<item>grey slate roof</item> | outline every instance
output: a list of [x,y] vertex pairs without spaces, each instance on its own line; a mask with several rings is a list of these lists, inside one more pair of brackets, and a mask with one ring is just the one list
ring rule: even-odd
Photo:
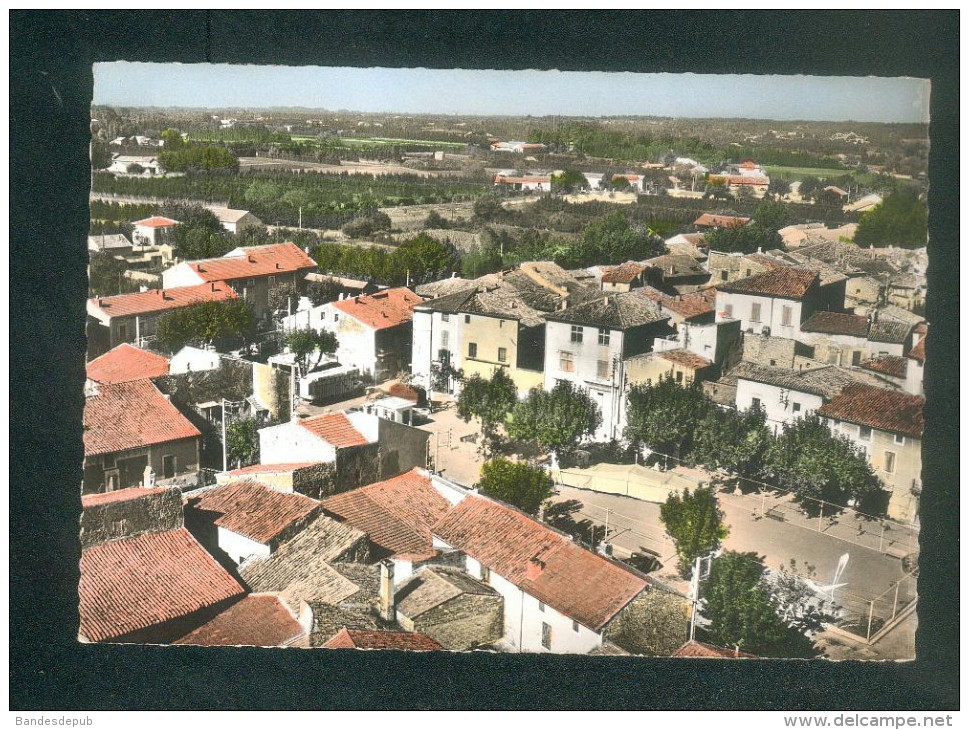
[[729,372],[730,379],[743,379],[819,396],[826,399],[835,398],[848,384],[861,383],[878,387],[884,387],[885,381],[861,371],[847,369],[831,365],[827,365],[802,371],[760,365],[746,361],[742,361]]
[[904,344],[907,340],[914,326],[907,323],[885,319],[879,319],[879,321],[872,323],[868,336],[868,341],[890,344]]
[[395,593],[397,610],[405,616],[413,619],[442,604],[464,594],[481,595],[498,595],[494,589],[457,569],[429,565],[403,582]]
[[111,234],[109,235],[96,235],[88,236],[88,250],[95,251],[101,251],[122,248],[132,248],[132,244],[124,234]]
[[595,298],[546,316],[549,321],[573,323],[617,330],[623,330],[669,319],[670,315],[664,313],[659,305],[635,291],[605,295],[601,294]]

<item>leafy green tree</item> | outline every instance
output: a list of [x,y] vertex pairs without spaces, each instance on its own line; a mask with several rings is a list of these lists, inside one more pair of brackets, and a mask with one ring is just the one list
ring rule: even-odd
[[686,487],[682,494],[670,493],[665,503],[661,505],[660,516],[666,530],[675,543],[678,560],[678,569],[682,577],[689,578],[695,559],[706,555],[718,549],[728,532],[723,523],[724,513],[720,510],[716,496],[711,488],[698,487],[692,493]]
[[559,381],[550,392],[535,388],[530,391],[527,398],[514,406],[506,428],[508,435],[512,438],[524,441],[534,440],[544,449],[553,451],[559,455],[569,453],[577,446],[581,439],[594,433],[601,423],[601,413],[587,392],[575,386],[569,381]]
[[565,170],[560,173],[551,176],[551,187],[554,192],[572,192],[579,189],[585,189],[589,188],[588,181],[582,173],[574,170]]
[[515,462],[500,458],[485,463],[482,468],[482,475],[477,484],[482,493],[513,505],[530,515],[536,515],[542,504],[553,494],[553,481],[543,469],[521,462]]
[[791,188],[790,181],[776,175],[771,178],[768,187],[768,193],[773,195],[780,196],[789,195]]
[[804,199],[811,200],[822,190],[824,186],[819,178],[812,176],[804,176],[801,180],[798,190],[798,194]]
[[714,406],[697,387],[683,388],[669,378],[663,378],[654,385],[640,384],[632,387],[627,397],[627,417],[626,438],[644,443],[653,449],[678,458],[691,450],[696,426]]
[[209,210],[199,205],[173,205],[160,208],[160,214],[179,221],[179,225],[174,227],[170,233],[166,233],[167,241],[174,245],[176,254],[180,259],[193,260],[223,256],[238,245],[223,227],[216,216]]
[[117,260],[107,251],[92,252],[89,261],[89,292],[91,296],[110,296],[138,291],[140,285],[124,276],[127,267],[124,261]]
[[164,143],[163,147],[167,151],[177,150],[183,148],[186,144],[180,132],[176,129],[168,128],[161,133],[160,138]]
[[744,478],[753,479],[763,476],[773,439],[772,434],[766,425],[765,413],[760,409],[754,408],[740,413],[712,408],[695,426],[693,459],[708,466],[725,469]]
[[751,222],[746,226],[724,228],[711,232],[705,240],[714,251],[752,253],[760,249],[776,248],[783,242],[777,231],[787,225],[790,219],[790,211],[784,203],[765,198],[754,210]]
[[157,327],[156,334],[159,342],[170,351],[174,351],[192,342],[209,343],[216,339],[231,336],[244,336],[251,331],[253,322],[251,312],[244,301],[237,299],[198,303],[172,312],[160,318]]
[[928,214],[926,206],[914,190],[905,189],[892,193],[876,206],[861,216],[854,239],[859,245],[889,246],[899,246],[905,248],[919,248],[927,245],[927,236]]
[[726,647],[735,647],[759,655],[768,655],[788,636],[788,627],[776,612],[767,588],[763,582],[764,570],[763,560],[754,553],[741,553],[728,551],[713,560],[710,576],[700,584],[704,616],[711,621],[708,633],[713,642]]
[[631,185],[627,178],[619,175],[614,175],[609,178],[608,185],[610,189],[624,191],[629,189]]
[[258,425],[255,419],[248,418],[231,422],[226,427],[226,451],[227,459],[237,467],[246,466],[258,462],[259,456],[259,446]]
[[107,144],[101,141],[94,139],[91,145],[91,156],[92,168],[95,170],[102,170],[110,166],[111,162],[111,155]]
[[844,506],[850,499],[861,503],[879,498],[883,492],[866,456],[845,437],[833,434],[815,413],[784,425],[782,433],[773,441],[768,452],[766,472],[781,486],[794,492],[806,511],[817,513],[821,506],[815,500]]
[[273,312],[282,312],[284,316],[292,313],[292,309],[297,305],[300,297],[299,291],[296,285],[291,282],[274,285],[268,292],[268,300],[269,306]]
[[337,300],[342,290],[342,288],[338,281],[328,276],[321,281],[316,281],[310,282],[307,286],[307,295],[313,306],[317,306]]
[[475,416],[481,421],[482,431],[488,450],[493,452],[498,439],[498,429],[517,401],[517,389],[514,383],[503,368],[498,368],[488,380],[476,374],[464,380],[457,404],[457,414],[467,423]]
[[[318,366],[324,355],[331,355],[337,351],[339,343],[335,334],[326,330],[317,331],[309,328],[294,331],[288,334],[285,340],[285,344],[293,354],[302,376],[306,375]],[[310,359],[315,352],[316,360],[310,366]]]

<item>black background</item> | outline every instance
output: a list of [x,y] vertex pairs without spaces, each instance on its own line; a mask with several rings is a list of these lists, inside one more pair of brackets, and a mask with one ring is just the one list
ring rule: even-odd
[[[13,11],[10,15],[11,234],[10,239],[10,609],[10,709],[444,709],[950,709],[958,707],[958,302],[958,12],[942,12],[632,12],[471,12]],[[917,662],[876,664],[787,661],[728,662],[561,656],[134,647],[77,644],[78,526],[84,367],[85,245],[88,224],[89,128],[93,62],[114,60],[421,67],[909,76],[932,78],[929,321],[921,565]]]

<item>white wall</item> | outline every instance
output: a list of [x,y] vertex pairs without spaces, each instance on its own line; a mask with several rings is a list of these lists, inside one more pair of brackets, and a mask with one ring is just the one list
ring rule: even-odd
[[[737,383],[736,406],[738,411],[744,411],[752,406],[754,398],[759,398],[767,419],[767,424],[775,433],[779,432],[782,426],[814,412],[823,405],[823,399],[819,396],[744,379],[739,377]],[[800,411],[795,410],[795,404],[800,404]],[[787,403],[783,403],[785,394]]]
[[336,452],[333,446],[323,441],[295,421],[264,428],[259,430],[261,462],[267,464],[301,462],[331,462],[335,460]]
[[914,359],[908,358],[906,368],[906,376],[903,388],[905,392],[920,396],[924,396],[924,367],[922,363]]
[[218,527],[218,547],[222,550],[237,564],[252,556],[267,557],[271,554],[270,547],[252,540],[222,527]]
[[189,266],[186,262],[182,262],[164,271],[162,275],[163,283],[163,287],[167,289],[185,286],[192,286],[204,283],[202,279]]
[[[419,383],[430,392],[430,382],[431,364],[437,361],[439,350],[446,349],[451,353],[451,365],[456,369],[462,369],[463,359],[464,314],[445,315],[441,313],[415,310],[413,320],[412,349],[412,372],[420,378]],[[446,332],[447,346],[443,345],[445,337]]]
[[183,373],[204,371],[218,369],[220,365],[220,359],[218,353],[193,347],[186,346],[172,357],[170,361],[169,373],[173,375]]
[[[798,301],[761,296],[718,291],[716,298],[716,321],[721,322],[730,319],[741,319],[741,328],[745,331],[753,327],[754,332],[760,333],[764,327],[769,327],[771,336],[794,339],[800,331],[802,302]],[[760,304],[760,317],[758,323],[751,320],[753,304]],[[782,325],[784,307],[790,308],[790,325]],[[730,316],[725,316],[728,307],[733,307]]]
[[346,413],[346,416],[356,430],[360,432],[370,443],[378,442],[379,424],[379,418],[375,415],[356,411]]

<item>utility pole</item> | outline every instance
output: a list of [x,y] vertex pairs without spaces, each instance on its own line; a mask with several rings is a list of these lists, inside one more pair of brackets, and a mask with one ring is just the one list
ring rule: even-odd
[[226,407],[226,402],[225,398],[221,398],[222,418],[221,428],[222,434],[222,449],[223,473],[227,472],[227,438]]

